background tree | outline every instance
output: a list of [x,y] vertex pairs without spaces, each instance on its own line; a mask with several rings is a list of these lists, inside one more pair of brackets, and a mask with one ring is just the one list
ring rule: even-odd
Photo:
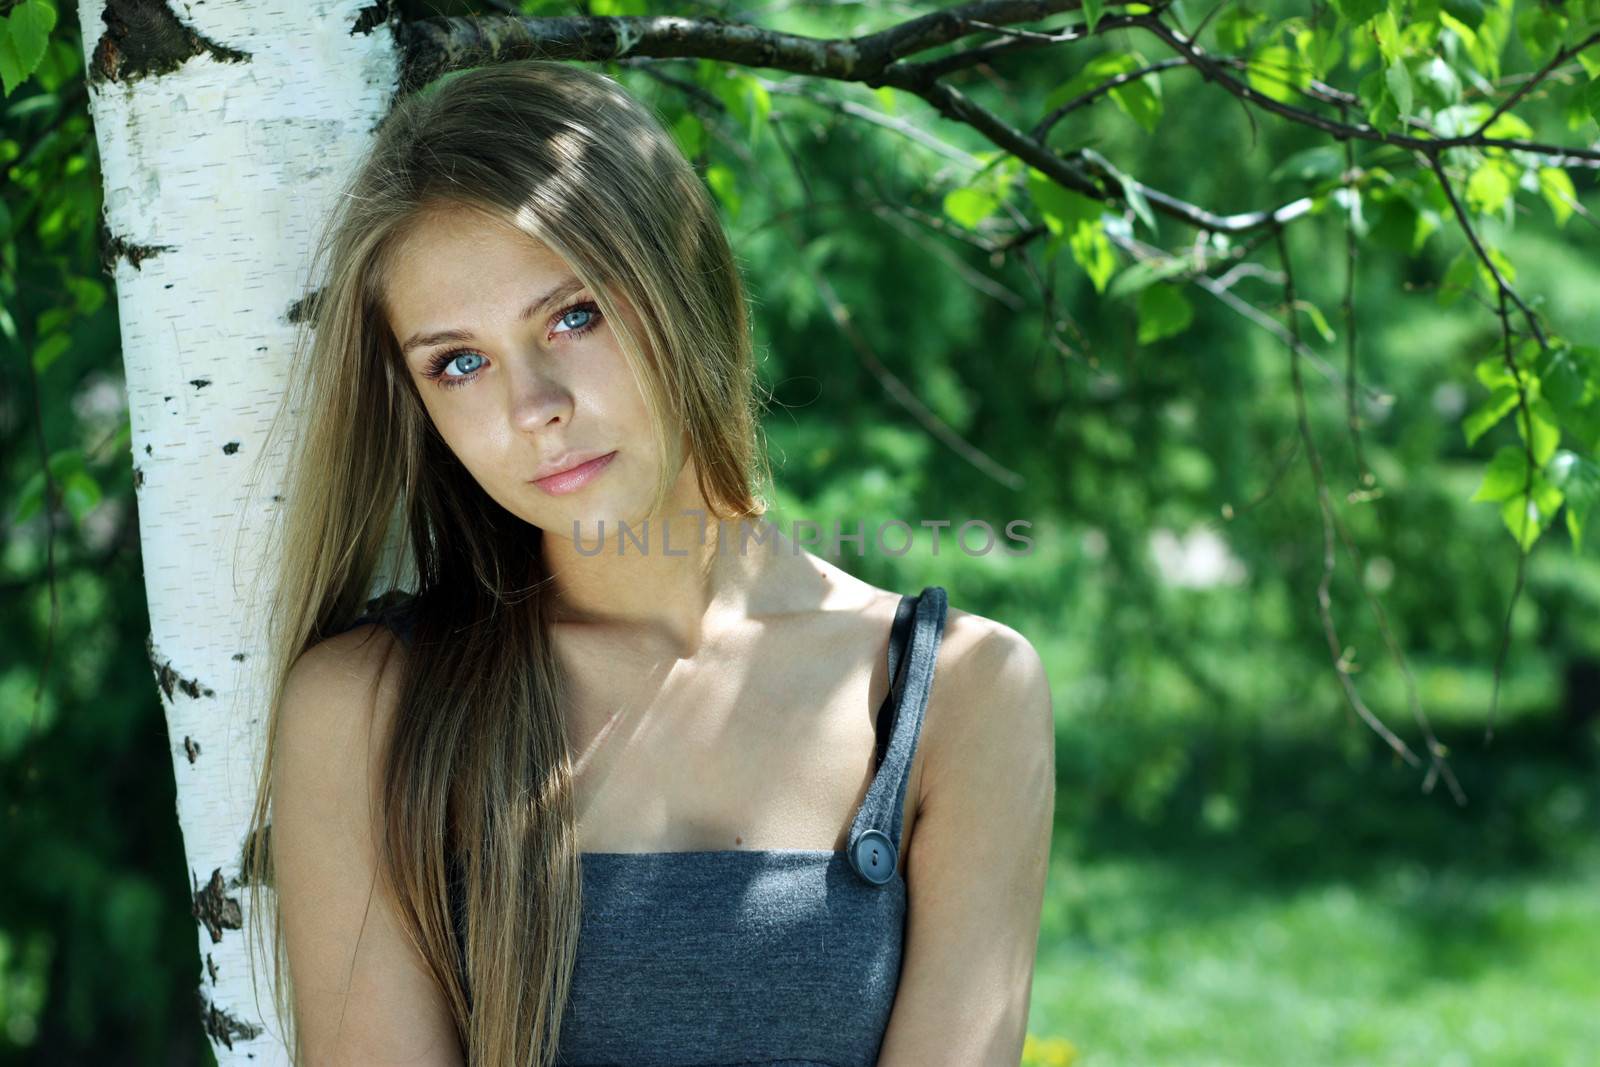
[[[487,5],[489,13],[345,1],[285,13],[257,4],[182,8],[155,0],[84,1],[74,13],[27,0],[0,4],[0,77],[7,95],[0,330],[17,359],[0,402],[8,507],[3,583],[19,635],[1,677],[6,852],[31,873],[0,915],[10,1042],[55,1054],[99,1040],[169,1061],[197,1053],[168,1022],[174,978],[129,983],[157,942],[188,937],[171,918],[169,786],[148,787],[156,716],[119,714],[149,686],[129,674],[132,635],[158,681],[199,945],[201,1022],[217,1057],[261,1062],[281,1055],[248,990],[237,878],[259,710],[250,671],[257,624],[237,610],[272,493],[242,484],[281,387],[294,328],[316,285],[300,273],[314,222],[393,98],[463,65],[532,55],[598,64],[657,105],[721,201],[762,306],[784,516],[845,524],[906,515],[1034,521],[1040,551],[1015,561],[968,556],[945,530],[940,557],[844,559],[871,581],[907,588],[931,581],[1035,636],[1076,710],[1122,713],[1064,722],[1062,799],[1087,842],[1114,827],[1237,829],[1267,783],[1313,809],[1357,774],[1296,739],[1262,751],[1255,731],[1320,723],[1334,695],[1357,725],[1338,744],[1398,761],[1402,792],[1443,782],[1457,807],[1471,795],[1443,736],[1490,736],[1504,667],[1525,685],[1511,710],[1560,711],[1573,758],[1592,759],[1595,571],[1576,554],[1598,483],[1592,209],[1600,3],[1354,2],[1324,6],[979,2],[949,8],[701,7],[657,17],[636,6]],[[1543,855],[1595,801],[1572,764],[1531,761],[1570,798],[1504,829],[1489,855]],[[1528,554],[1560,513],[1572,551]],[[1459,837],[1418,828],[1417,840],[1484,847],[1458,812]],[[1301,855],[1289,830],[1256,841],[1262,856]],[[1507,796],[1482,779],[1491,821]],[[1513,539],[1498,557],[1483,516]],[[1451,682],[1492,662],[1485,686]]]

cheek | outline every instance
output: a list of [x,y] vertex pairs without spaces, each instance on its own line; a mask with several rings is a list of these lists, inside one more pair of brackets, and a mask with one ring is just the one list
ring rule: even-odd
[[427,395],[429,390],[439,391],[439,387],[426,382],[421,388],[426,415],[447,447],[474,478],[486,486],[494,476],[493,444],[486,433],[483,419],[473,413],[470,406]]

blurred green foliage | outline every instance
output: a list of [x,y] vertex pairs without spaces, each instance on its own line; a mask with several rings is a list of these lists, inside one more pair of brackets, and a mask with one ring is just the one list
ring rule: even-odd
[[[833,557],[871,582],[908,591],[943,583],[957,605],[1020,629],[1046,657],[1058,712],[1059,817],[1024,1061],[1030,1064],[1569,1063],[1600,1044],[1596,814],[1600,809],[1600,569],[1578,545],[1596,445],[1594,339],[1600,335],[1593,172],[1485,150],[1452,158],[1450,172],[1499,268],[1544,317],[1552,343],[1541,349],[1516,321],[1509,367],[1492,274],[1474,258],[1428,170],[1392,147],[1353,145],[1366,180],[1356,200],[1339,188],[1345,149],[1305,126],[1258,117],[1187,70],[1129,82],[1071,113],[1049,136],[1061,152],[1091,149],[1140,182],[1224,214],[1315,196],[1321,208],[1288,227],[1301,339],[1330,372],[1306,360],[1306,402],[1335,507],[1363,562],[1339,554],[1329,603],[1363,700],[1418,752],[1411,684],[1469,801],[1464,807],[1391,752],[1345,705],[1316,606],[1324,543],[1282,340],[1188,279],[1192,262],[1128,259],[1130,236],[1180,252],[1195,236],[1134,197],[1120,214],[1052,184],[908,95],[689,61],[605,67],[660,111],[719,199],[754,300],[781,520],[952,522],[904,556]],[[75,10],[1,2],[0,338],[10,370],[0,403],[0,800],[0,1058],[20,1063],[209,1063],[194,998],[201,965],[174,805],[171,746],[151,678],[125,400]],[[1360,93],[1374,127],[1395,130],[1402,111],[1473,126],[1487,101],[1592,28],[1596,4],[1341,1],[1330,9],[1228,4],[1200,38],[1212,51],[1247,56],[1247,83],[1283,102],[1315,77]],[[950,76],[952,85],[1023,123],[1152,59],[1146,37],[1118,29],[1073,47],[1070,75],[1023,52]],[[1495,133],[1578,145],[1595,141],[1597,51],[1591,48],[1497,122]],[[719,15],[824,38],[872,30],[933,7],[793,3]],[[1351,324],[1343,318],[1345,236],[1352,219],[1361,231],[1353,302],[1361,391],[1363,481],[1337,376]],[[1029,556],[962,552],[952,528],[970,520],[1031,522]],[[1228,292],[1281,322],[1282,265],[1263,247]],[[1538,534],[1566,504],[1568,543],[1533,539],[1520,594],[1512,521],[1534,503]],[[1492,745],[1484,743],[1501,632],[1514,602]],[[1393,661],[1369,599],[1376,598],[1406,662]],[[901,122],[934,134],[945,151],[896,131]],[[641,4],[607,3],[594,14],[643,13]],[[998,249],[1032,223],[1040,238]],[[1088,3],[1090,24],[1121,10]]]

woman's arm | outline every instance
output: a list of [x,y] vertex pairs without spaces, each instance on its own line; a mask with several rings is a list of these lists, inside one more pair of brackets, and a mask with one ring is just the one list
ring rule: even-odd
[[398,925],[392,905],[376,872],[378,825],[374,777],[396,699],[394,677],[400,654],[397,649],[383,668],[383,654],[395,639],[391,632],[368,624],[326,640],[306,652],[293,667],[282,699],[273,786],[272,857],[302,1049],[306,1067],[395,1064],[459,1067],[463,1060],[445,998]]
[[899,988],[878,1061],[880,1067],[1018,1067],[1024,1042],[1053,821],[1054,799],[1054,720],[1048,682],[1039,655],[1024,637],[1002,624],[950,608],[924,722],[922,783],[907,857],[908,909]]

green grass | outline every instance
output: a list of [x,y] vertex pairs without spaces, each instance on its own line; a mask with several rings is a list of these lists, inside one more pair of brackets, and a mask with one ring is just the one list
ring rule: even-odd
[[[1450,739],[1469,805],[1417,791],[1418,775],[1378,757],[1352,765],[1333,743],[1281,737],[1190,737],[1193,758],[1160,807],[1135,817],[1105,785],[1119,775],[1071,774],[1072,760],[1057,789],[1062,815],[1053,847],[1028,1030],[1033,1036],[1066,1040],[1052,1055],[1044,1043],[1024,1062],[1095,1067],[1123,1065],[1418,1065],[1458,1067],[1600,1064],[1600,852],[1594,832],[1597,798],[1594,733],[1530,723],[1484,750],[1464,737]],[[1247,785],[1227,791],[1225,806],[1237,816],[1218,821],[1206,754],[1224,751],[1251,767]]]

